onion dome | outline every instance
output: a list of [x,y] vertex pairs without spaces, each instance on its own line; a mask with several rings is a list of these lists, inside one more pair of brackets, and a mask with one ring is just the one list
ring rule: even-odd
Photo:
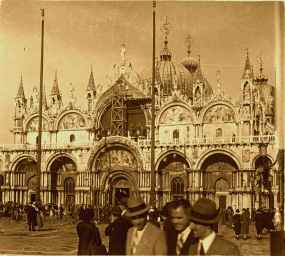
[[175,63],[172,59],[172,54],[168,46],[169,23],[167,21],[163,24],[162,31],[164,34],[164,44],[163,48],[160,52],[160,58],[156,64],[156,77],[157,81],[160,85],[160,94],[162,97],[167,96],[171,96],[175,90],[180,90],[181,93],[189,98],[193,97],[192,96],[192,84],[191,75],[187,68],[186,69],[184,65]]

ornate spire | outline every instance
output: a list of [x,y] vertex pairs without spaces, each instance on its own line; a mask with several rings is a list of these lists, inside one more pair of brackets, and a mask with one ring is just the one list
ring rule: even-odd
[[23,84],[22,73],[21,74],[20,83],[19,88],[17,94],[17,96],[15,97],[25,99],[25,96]]
[[188,35],[185,41],[187,49],[187,57],[182,61],[182,65],[192,74],[197,70],[198,64],[196,60],[191,57],[191,47],[192,39],[190,35]]
[[168,36],[170,32],[170,24],[167,19],[167,15],[166,18],[166,19],[164,24],[162,25],[161,30],[164,35],[164,47],[161,51],[160,56],[161,61],[171,61],[171,55],[172,55],[169,49],[168,48]]
[[256,77],[254,81],[258,84],[266,83],[268,80],[268,78],[266,78],[263,72],[263,64],[262,57],[259,57],[259,73],[257,77]]
[[57,71],[56,70],[55,75],[53,86],[51,91],[51,95],[60,95],[60,93],[58,83],[57,75]]
[[201,62],[200,58],[201,59],[200,55],[198,55],[198,61],[195,73],[194,74],[195,80],[199,80],[200,82],[204,81],[204,77],[202,73],[201,66]]
[[248,79],[253,78],[253,68],[251,64],[250,65],[249,51],[247,47],[246,52],[246,58],[243,74],[242,78],[244,79]]
[[91,71],[88,84],[87,89],[87,91],[94,91],[96,90],[95,85],[93,73],[93,69],[91,64]]

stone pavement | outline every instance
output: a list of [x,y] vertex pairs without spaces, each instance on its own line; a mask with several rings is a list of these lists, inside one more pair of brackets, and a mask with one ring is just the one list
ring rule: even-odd
[[[78,242],[75,228],[76,224],[70,224],[66,223],[62,224],[54,223],[45,223],[45,227],[40,231],[31,232],[27,231],[27,225],[23,222],[16,223],[15,221],[11,221],[2,218],[0,221],[0,254],[15,254],[26,255],[30,254],[37,255],[76,255],[77,251],[77,244]],[[252,224],[250,230],[250,239],[246,240],[235,240],[233,231],[225,226],[219,226],[219,234],[225,238],[232,241],[238,245],[242,255],[247,256],[255,255],[262,256],[266,256],[270,255],[270,239],[269,234],[263,235],[263,240],[255,240],[254,227]],[[106,246],[109,240],[105,237],[104,232],[106,225],[102,224],[99,227],[102,239]]]

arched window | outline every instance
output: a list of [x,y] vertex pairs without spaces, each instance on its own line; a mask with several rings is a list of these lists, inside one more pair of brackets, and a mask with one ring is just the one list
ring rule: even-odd
[[75,141],[75,136],[76,135],[72,134],[70,136],[70,141],[71,143]]
[[222,137],[223,133],[222,135],[222,130],[223,129],[220,128],[216,129],[216,137]]
[[182,178],[180,177],[175,177],[171,182],[171,191],[173,199],[177,199],[185,197],[184,196],[184,182]]
[[173,139],[175,143],[178,143],[179,139],[179,130],[177,129],[176,128],[173,132]]
[[220,179],[216,180],[215,186],[215,190],[219,192],[227,192],[229,188],[229,184],[227,180],[223,178],[218,178]]
[[66,178],[64,182],[64,192],[66,195],[70,195],[74,194],[75,190],[75,186],[73,178],[69,177],[70,178]]

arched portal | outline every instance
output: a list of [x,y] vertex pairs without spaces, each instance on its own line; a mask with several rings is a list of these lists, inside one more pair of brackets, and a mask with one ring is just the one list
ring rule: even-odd
[[186,198],[189,196],[184,192],[186,192],[185,188],[189,187],[189,179],[187,170],[190,167],[188,162],[181,152],[171,151],[161,157],[158,163],[157,168],[159,175],[158,185],[160,189],[158,193],[159,201],[159,205],[162,206],[167,202],[173,199],[182,198]]
[[[14,182],[14,186],[19,189],[15,189],[14,200],[15,202],[20,203],[27,203],[32,202],[36,200],[36,190],[38,185],[37,182],[38,182],[36,177],[37,171],[37,165],[35,160],[31,158],[27,157],[25,157],[16,164],[13,175]],[[27,188],[24,190],[22,189]]]
[[201,166],[202,176],[202,182],[204,194],[208,197],[216,201],[220,208],[224,209],[232,203],[229,194],[229,190],[234,186],[233,181],[234,174],[238,169],[236,162],[229,156],[225,154],[221,153],[217,153],[211,155],[205,159]]
[[[50,198],[49,203],[58,205],[61,204],[66,204],[68,199],[69,200],[75,200],[75,193],[73,199],[70,198],[70,194],[62,193],[63,187],[65,190],[65,180],[68,176],[73,178],[76,174],[76,166],[73,160],[69,157],[64,155],[65,156],[58,156],[51,164],[49,169],[50,179]],[[69,199],[66,198],[66,196],[69,196]],[[67,180],[70,181],[72,180]]]

